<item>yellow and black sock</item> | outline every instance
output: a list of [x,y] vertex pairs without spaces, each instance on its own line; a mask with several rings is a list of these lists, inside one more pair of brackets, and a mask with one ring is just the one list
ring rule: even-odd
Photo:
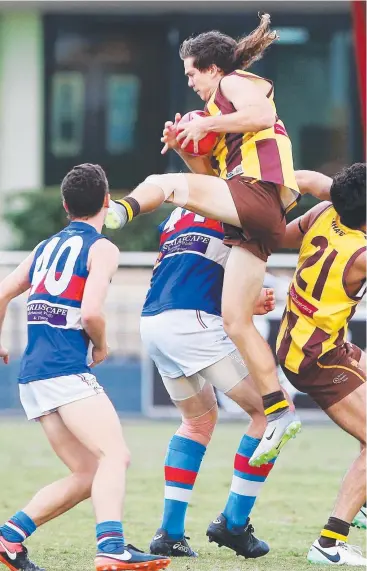
[[127,217],[127,221],[129,222],[135,218],[140,212],[140,205],[137,201],[137,200],[130,196],[128,196],[118,200],[114,202],[116,202],[121,205],[125,208]]
[[337,540],[344,542],[346,542],[348,538],[350,528],[350,524],[344,521],[334,517],[330,517],[327,523],[322,530],[320,534],[319,542],[322,548],[329,548],[335,545]]
[[288,401],[284,398],[284,393],[280,390],[269,394],[262,397],[265,415],[266,415],[268,421],[270,420],[274,420],[286,411],[289,407]]

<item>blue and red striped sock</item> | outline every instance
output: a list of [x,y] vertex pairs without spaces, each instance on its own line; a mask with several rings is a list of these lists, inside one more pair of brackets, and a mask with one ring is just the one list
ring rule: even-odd
[[161,526],[168,534],[173,539],[179,539],[183,538],[185,526],[185,518],[187,508],[202,460],[206,451],[206,447],[198,442],[176,435],[174,435],[170,442],[165,461],[165,491],[164,512]]
[[249,460],[256,449],[260,441],[245,434],[241,442],[235,458],[234,467],[234,473],[232,481],[231,489],[227,503],[223,513],[227,520],[228,529],[232,529],[235,527],[243,527],[254,505],[258,495],[267,478],[274,464],[275,459],[265,465],[258,467],[253,467],[249,465]]
[[22,511],[19,511],[2,526],[0,528],[0,533],[7,541],[15,543],[21,543],[36,531],[37,527],[36,525],[30,517]]
[[118,553],[123,551],[124,547],[124,537],[122,525],[121,521],[106,521],[96,525],[97,548],[99,552],[112,553]]

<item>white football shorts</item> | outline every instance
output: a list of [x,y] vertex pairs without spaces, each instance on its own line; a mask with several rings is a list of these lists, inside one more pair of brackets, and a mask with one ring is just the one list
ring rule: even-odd
[[222,317],[213,315],[197,310],[169,310],[153,316],[142,316],[140,326],[142,341],[147,352],[156,365],[168,392],[172,400],[185,400],[199,393],[207,381],[222,392],[227,393],[249,374],[247,367],[237,349],[224,330]]
[[105,392],[103,388],[98,382],[94,375],[87,373],[50,378],[50,379],[33,381],[26,384],[19,384],[20,400],[29,421],[51,413],[64,405]]

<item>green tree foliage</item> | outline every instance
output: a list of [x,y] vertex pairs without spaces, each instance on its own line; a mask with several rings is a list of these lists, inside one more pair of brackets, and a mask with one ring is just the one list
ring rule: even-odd
[[[13,249],[31,250],[41,241],[58,232],[67,225],[68,221],[66,214],[62,206],[59,189],[53,188],[47,188],[37,192],[22,192],[11,195],[6,202],[5,219],[15,231],[16,239],[13,245]],[[105,231],[106,235],[124,251],[156,251],[158,247],[158,225],[172,212],[172,207],[164,204],[160,209],[150,214],[140,216],[121,231],[115,232]],[[310,195],[302,198],[298,206],[291,211],[287,216],[288,221],[300,216],[316,203]]]
[[[22,192],[13,194],[6,200],[5,211],[5,219],[15,231],[16,239],[13,244],[13,249],[31,250],[41,241],[58,232],[69,223],[62,205],[59,188],[47,188],[36,192]],[[169,214],[172,210],[171,206],[165,205],[156,212],[138,217],[132,224],[128,224],[122,231],[115,232],[105,231],[106,235],[124,251],[156,251],[158,247],[158,226]]]

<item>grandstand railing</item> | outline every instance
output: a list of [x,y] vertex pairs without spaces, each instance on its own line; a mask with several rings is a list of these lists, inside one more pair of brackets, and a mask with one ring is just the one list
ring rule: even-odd
[[[139,330],[141,309],[148,289],[151,276],[151,271],[158,255],[154,252],[125,252],[120,254],[119,269],[111,284],[106,304],[106,309],[108,340],[112,355],[121,357],[140,356],[142,351],[142,347]],[[297,254],[285,254],[271,255],[268,264],[265,285],[274,288],[277,301],[276,309],[267,317],[261,318],[265,328],[269,329],[271,322],[279,321],[284,310],[285,300],[290,280],[297,262]],[[2,341],[11,351],[14,356],[21,354],[25,346],[27,338],[26,321],[26,294],[11,303],[3,330]],[[0,281],[16,266],[23,261],[29,253],[21,251],[5,251],[0,253]],[[354,318],[360,322],[365,320],[365,311],[366,305],[363,301],[359,307]]]

